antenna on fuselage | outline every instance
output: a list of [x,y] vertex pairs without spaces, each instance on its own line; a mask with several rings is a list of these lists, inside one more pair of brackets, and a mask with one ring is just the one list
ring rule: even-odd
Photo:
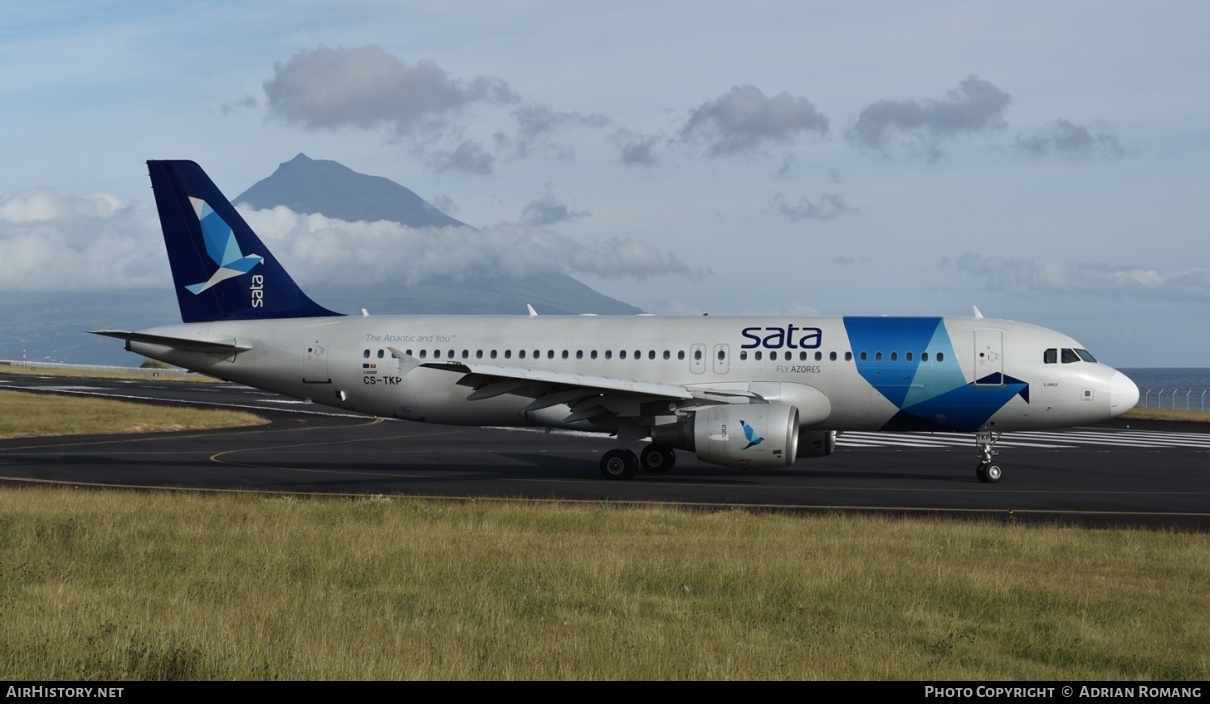
[[984,316],[978,308],[979,307],[972,305],[974,316],[977,319],[982,319]]

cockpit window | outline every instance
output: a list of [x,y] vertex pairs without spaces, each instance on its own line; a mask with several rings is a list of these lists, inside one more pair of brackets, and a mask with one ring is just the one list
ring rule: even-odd
[[1056,348],[1052,348],[1044,350],[1044,364],[1054,364],[1061,360],[1063,364],[1067,364],[1082,361],[1090,363],[1097,363],[1096,359],[1091,353],[1084,349],[1076,348],[1064,348],[1060,349]]

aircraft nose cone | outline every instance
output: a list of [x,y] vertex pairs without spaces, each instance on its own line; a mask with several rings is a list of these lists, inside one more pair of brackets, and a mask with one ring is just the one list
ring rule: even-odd
[[1139,388],[1129,377],[1116,370],[1110,381],[1110,410],[1111,416],[1116,417],[1128,411],[1136,405],[1139,399]]

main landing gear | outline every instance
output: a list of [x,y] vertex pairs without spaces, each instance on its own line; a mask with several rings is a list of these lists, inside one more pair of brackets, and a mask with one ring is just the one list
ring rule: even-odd
[[979,431],[976,436],[976,441],[979,448],[981,460],[976,469],[976,475],[980,482],[995,483],[1002,479],[1003,473],[1001,466],[993,461],[994,447],[1001,434],[989,431]]
[[662,445],[650,444],[644,448],[639,455],[628,449],[616,448],[605,453],[600,464],[602,474],[605,478],[613,480],[634,478],[640,467],[651,473],[665,473],[671,470],[675,464],[676,456],[674,449]]

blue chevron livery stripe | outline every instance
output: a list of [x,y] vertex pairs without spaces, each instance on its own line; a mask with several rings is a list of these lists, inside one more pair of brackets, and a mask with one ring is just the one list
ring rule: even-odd
[[[990,375],[973,384],[964,376],[947,330],[941,317],[905,318],[873,317],[845,317],[844,322],[858,372],[875,390],[900,410],[882,428],[886,430],[946,430],[975,431],[1016,395],[1029,402],[1028,383],[1002,374]],[[889,360],[891,352],[896,353],[896,361]],[[867,352],[866,359],[861,358],[862,351]],[[882,359],[876,359],[875,353],[881,353]]]

